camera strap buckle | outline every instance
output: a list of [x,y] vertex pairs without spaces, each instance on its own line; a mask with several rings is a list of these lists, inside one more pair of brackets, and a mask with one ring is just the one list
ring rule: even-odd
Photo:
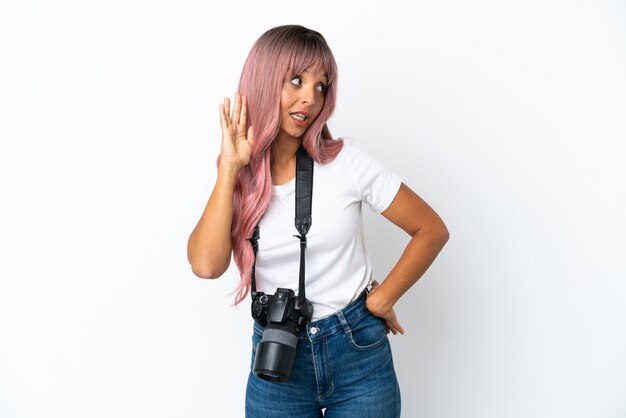
[[251,242],[255,255],[258,250],[258,241],[260,237],[260,229],[258,224],[257,224],[254,229],[252,237],[248,238],[247,240]]
[[300,239],[300,245],[301,249],[305,249],[307,246],[307,242],[306,235],[294,235],[292,236]]

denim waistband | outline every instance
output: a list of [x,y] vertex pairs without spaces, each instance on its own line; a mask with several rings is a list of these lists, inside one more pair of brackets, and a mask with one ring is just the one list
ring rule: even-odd
[[[305,329],[299,331],[298,337],[300,340],[312,342],[342,331],[349,331],[352,324],[361,317],[369,313],[365,304],[366,297],[369,292],[367,288],[359,295],[357,299],[352,302],[342,309],[328,316],[312,322],[307,325]],[[263,330],[263,326],[255,320],[254,327],[261,331]]]

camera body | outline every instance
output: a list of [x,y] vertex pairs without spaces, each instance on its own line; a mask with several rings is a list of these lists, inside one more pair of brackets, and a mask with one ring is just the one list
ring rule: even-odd
[[251,309],[253,318],[265,326],[263,336],[257,347],[253,371],[256,376],[268,380],[278,382],[285,382],[289,380],[295,356],[299,330],[303,329],[311,320],[313,312],[313,305],[305,298],[303,302],[292,289],[278,288],[274,295],[269,295],[262,292],[257,292],[253,295]]
[[294,291],[290,289],[278,288],[274,295],[269,295],[262,292],[257,292],[253,299],[251,307],[252,317],[263,325],[268,327],[268,323],[284,323],[288,321],[293,324],[299,329],[304,328],[311,318],[313,313],[313,308],[310,302],[306,298],[301,306],[300,297],[296,296]]

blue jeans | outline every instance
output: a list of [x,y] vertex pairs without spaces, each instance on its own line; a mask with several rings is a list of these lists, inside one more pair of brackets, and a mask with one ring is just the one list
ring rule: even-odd
[[[324,416],[328,418],[391,418],[400,417],[401,400],[399,387],[393,364],[392,355],[384,321],[370,313],[365,306],[366,293],[364,292],[358,299],[334,314],[309,324],[306,329],[299,332],[295,359],[290,380],[284,383],[271,382],[257,377],[252,373],[257,345],[261,340],[264,326],[255,321],[253,325],[252,346],[252,356],[246,392],[246,417],[253,418],[295,418],[315,418]],[[321,413],[326,408],[325,415]]]

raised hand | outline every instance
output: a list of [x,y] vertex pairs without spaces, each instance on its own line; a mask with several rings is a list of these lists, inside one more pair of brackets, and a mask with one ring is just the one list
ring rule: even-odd
[[230,100],[225,96],[224,103],[219,105],[221,129],[222,129],[222,137],[220,167],[231,167],[239,169],[247,165],[250,161],[252,151],[253,137],[253,128],[251,125],[246,133],[247,109],[247,98],[235,92],[235,102],[232,114],[230,116]]

